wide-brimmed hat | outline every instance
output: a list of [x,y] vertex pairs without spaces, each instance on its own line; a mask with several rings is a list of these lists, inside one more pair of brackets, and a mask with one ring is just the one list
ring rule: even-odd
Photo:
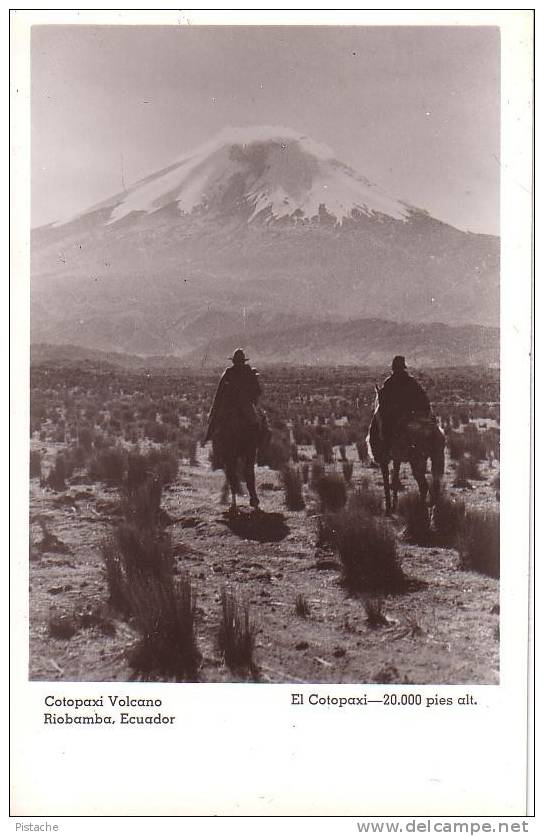
[[232,357],[229,359],[235,364],[242,364],[248,362],[248,357],[247,359],[244,352],[242,348],[237,348],[234,352]]
[[393,359],[391,366],[392,370],[395,371],[402,370],[406,369],[406,364],[405,357],[400,355],[396,355]]

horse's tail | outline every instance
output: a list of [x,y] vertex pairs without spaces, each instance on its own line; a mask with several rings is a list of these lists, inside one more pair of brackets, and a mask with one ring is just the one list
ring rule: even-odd
[[431,496],[432,498],[432,506],[436,505],[441,493],[442,487],[442,481],[445,470],[445,436],[441,428],[437,426],[433,435],[433,441],[431,453],[431,464],[432,486]]
[[440,427],[436,426],[433,435],[433,441],[431,457],[431,465],[432,475],[440,478],[443,477],[445,470],[445,435]]
[[379,423],[379,418],[377,418],[377,413],[375,413],[371,421],[367,435],[365,440],[372,459],[376,464],[381,465],[384,457],[384,453],[382,435]]

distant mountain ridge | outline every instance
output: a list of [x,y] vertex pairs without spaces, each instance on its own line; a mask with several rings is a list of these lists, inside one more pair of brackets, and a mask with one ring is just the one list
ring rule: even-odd
[[[482,342],[475,331],[472,345],[465,348],[453,337],[431,346],[422,342],[440,338],[440,333],[423,327],[445,323],[450,326],[499,326],[499,241],[496,237],[462,232],[393,197],[338,160],[329,149],[289,129],[261,127],[231,130],[176,162],[76,217],[31,231],[31,330],[33,342],[74,344],[109,351],[148,355],[163,354],[195,358],[224,340],[242,341],[256,335],[270,335],[259,350],[274,362],[298,352],[310,354],[297,340],[297,331],[311,341],[313,356],[358,357],[351,321],[374,320],[418,323],[425,335],[412,342],[422,357],[436,357],[449,342],[457,353],[486,356],[487,336]],[[273,335],[290,334],[283,348]],[[340,346],[337,334],[343,334],[349,345]]]
[[215,367],[227,365],[235,347],[242,345],[252,362],[258,365],[339,365],[388,366],[394,354],[404,354],[411,366],[432,367],[481,365],[498,367],[499,361],[499,329],[478,326],[449,326],[439,323],[424,325],[369,319],[344,322],[316,321],[297,324],[287,329],[267,330],[251,333],[235,332],[225,337],[208,340],[195,349],[179,356],[158,355],[142,356],[99,351],[79,346],[36,344],[32,346],[32,362],[83,362],[87,360],[120,365],[126,368],[177,367]]

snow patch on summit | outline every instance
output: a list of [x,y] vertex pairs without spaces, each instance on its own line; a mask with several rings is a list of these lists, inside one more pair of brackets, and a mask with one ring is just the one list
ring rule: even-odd
[[289,128],[266,126],[225,129],[214,139],[180,158],[168,168],[137,183],[126,192],[112,209],[108,224],[113,224],[134,212],[151,213],[176,203],[181,213],[191,213],[194,209],[217,210],[221,213],[235,211],[244,203],[249,210],[249,223],[263,212],[269,218],[289,217],[310,219],[318,216],[322,206],[339,223],[357,213],[371,216],[377,214],[405,220],[411,211],[406,204],[389,196],[359,173],[338,161],[329,147]]

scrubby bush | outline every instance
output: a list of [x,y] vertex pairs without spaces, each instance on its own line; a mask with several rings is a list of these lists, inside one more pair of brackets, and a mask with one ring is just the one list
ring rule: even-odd
[[112,440],[103,433],[101,432],[95,432],[94,437],[94,441],[93,445],[95,450],[102,450],[110,445]]
[[346,486],[344,479],[337,473],[325,473],[315,481],[315,490],[319,497],[321,505],[322,511],[337,511],[345,506],[347,497]]
[[470,510],[465,513],[459,535],[459,551],[461,568],[476,571],[495,578],[500,577],[500,514],[495,511]]
[[145,436],[153,442],[161,444],[167,441],[168,428],[165,424],[154,421],[150,421],[145,424],[144,430]]
[[498,502],[499,500],[500,502],[500,473],[493,478],[491,485],[495,491],[495,496]]
[[125,487],[122,492],[121,509],[126,520],[133,523],[138,527],[152,529],[159,524],[161,510],[160,505],[162,494],[162,484],[159,478],[149,473],[146,480],[129,490]]
[[329,437],[329,433],[326,429],[325,433],[322,428],[318,428],[316,432],[315,440],[314,442],[317,456],[321,457],[326,464],[332,464],[334,457],[334,453],[333,446]]
[[76,634],[78,627],[76,620],[71,614],[65,613],[58,613],[54,612],[49,616],[48,623],[48,630],[51,637],[59,639],[70,639]]
[[417,491],[412,491],[400,497],[398,503],[398,513],[405,519],[405,525],[404,536],[410,542],[423,545],[428,543],[430,536],[430,522],[428,509]]
[[233,592],[222,589],[221,596],[222,619],[220,625],[218,640],[219,648],[224,656],[225,662],[233,672],[238,673],[251,674],[255,680],[258,676],[258,670],[253,657],[255,645],[256,629],[250,618],[250,612],[248,603],[240,607]]
[[198,464],[197,452],[198,444],[198,438],[196,435],[185,432],[180,434],[177,441],[177,445],[181,458],[188,460],[190,465],[195,466]]
[[486,457],[491,462],[494,460],[500,461],[500,433],[498,429],[490,428],[484,433],[484,440],[486,447]]
[[477,429],[472,424],[468,424],[463,433],[457,432],[452,432],[448,434],[447,441],[450,457],[457,461],[461,460],[465,454],[469,454],[477,461],[481,461],[487,459],[488,445],[485,436],[479,433]]
[[170,536],[165,532],[152,528],[146,528],[137,525],[132,522],[122,522],[118,527],[115,535],[116,543],[120,553],[124,570],[129,585],[134,578],[151,576],[159,578],[173,573],[174,561]]
[[261,466],[267,466],[272,469],[281,471],[284,466],[289,462],[291,454],[290,445],[286,438],[285,438],[276,431],[273,431],[271,439],[264,449],[259,449],[257,455],[257,463]]
[[462,433],[456,432],[450,432],[447,438],[447,442],[450,458],[451,458],[457,461],[463,457],[466,449],[466,438]]
[[41,477],[41,453],[37,450],[31,450],[30,452],[29,473],[31,478]]
[[114,485],[120,485],[123,481],[125,475],[127,463],[127,457],[125,452],[119,447],[105,447],[95,452],[89,464],[88,471],[91,478]]
[[346,509],[334,514],[327,515],[327,522],[333,536],[334,543],[342,563],[344,582],[351,592],[394,592],[403,589],[407,583],[398,559],[395,532],[388,521],[375,518],[360,510]]
[[325,464],[332,464],[334,457],[334,453],[332,444],[328,440],[324,440],[322,444],[322,453]]
[[109,593],[109,602],[112,607],[126,617],[130,614],[130,605],[128,593],[126,574],[123,565],[122,556],[115,538],[108,538],[101,545],[102,558],[103,558],[106,576],[106,580]]
[[295,603],[295,610],[297,615],[303,618],[307,618],[310,614],[310,607],[308,602],[305,596],[301,593],[297,595]]
[[47,485],[56,491],[63,491],[66,487],[66,479],[69,478],[69,474],[70,470],[65,456],[61,453],[57,453],[54,466],[51,470],[47,478]]
[[287,464],[281,471],[281,476],[285,494],[285,501],[287,509],[293,511],[297,511],[302,510],[305,506],[302,490],[302,479],[299,467]]
[[353,462],[347,460],[342,462],[342,471],[344,479],[347,484],[351,484],[353,473]]
[[365,464],[368,460],[368,447],[367,443],[364,439],[363,441],[358,441],[356,445],[357,452],[360,460],[361,464]]
[[79,444],[87,453],[91,452],[93,447],[94,435],[93,431],[87,427],[82,427],[79,432],[79,439],[78,437]]
[[157,449],[156,448],[149,451],[146,457],[148,465],[148,469],[155,475],[156,475],[163,486],[171,484],[176,480],[179,467],[178,457],[173,449],[169,447],[162,447]]
[[432,530],[436,540],[443,546],[453,546],[457,545],[459,537],[459,533],[463,524],[465,513],[465,504],[461,501],[452,499],[442,494],[438,499],[432,511]]
[[351,492],[349,496],[347,505],[348,509],[355,511],[363,511],[372,515],[380,515],[383,509],[383,497],[371,487],[367,478],[361,480],[356,489]]
[[69,455],[72,461],[75,468],[84,468],[89,457],[89,453],[83,446],[79,445],[74,445],[69,448]]
[[143,527],[141,516],[136,524],[133,519],[122,522],[116,529],[113,535],[102,543],[101,550],[104,563],[110,604],[126,617],[132,613],[132,590],[135,584],[141,583],[150,578],[154,578],[167,583],[173,576],[175,566],[170,536],[156,527]]
[[473,457],[475,461],[483,461],[487,459],[488,448],[485,436],[481,434],[475,429],[474,430],[466,434],[465,449],[465,453],[467,453]]
[[147,481],[150,475],[150,464],[147,456],[143,455],[138,451],[129,451],[127,458],[127,467],[124,487],[129,495],[131,494]]
[[457,465],[453,487],[470,487],[470,479],[480,480],[483,478],[477,461],[476,461],[472,455],[467,453],[460,459]]
[[318,459],[317,461],[313,462],[311,469],[310,482],[310,488],[314,491],[316,491],[318,482],[322,479],[325,474],[325,469],[323,463],[323,461]]

